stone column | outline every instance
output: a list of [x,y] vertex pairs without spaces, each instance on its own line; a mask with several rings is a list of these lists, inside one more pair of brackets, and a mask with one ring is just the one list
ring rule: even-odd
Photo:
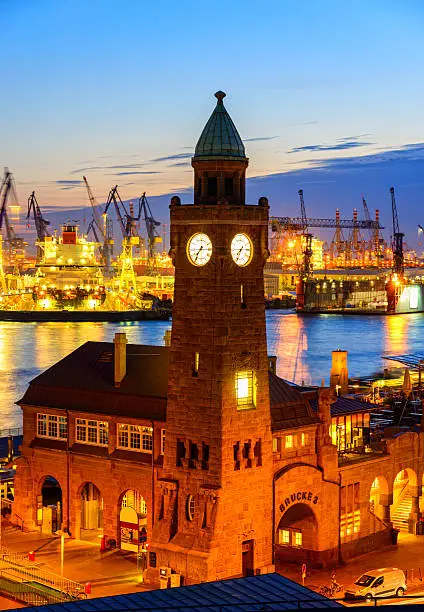
[[408,525],[408,529],[409,533],[415,533],[415,527],[417,522],[420,517],[420,510],[419,503],[420,499],[419,495],[413,495],[412,497],[411,512],[409,516]]

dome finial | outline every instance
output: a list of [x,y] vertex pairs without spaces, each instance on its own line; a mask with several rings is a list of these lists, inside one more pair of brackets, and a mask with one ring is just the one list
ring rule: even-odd
[[214,94],[215,96],[218,100],[218,104],[223,104],[223,100],[225,96],[226,98],[226,93],[220,90]]

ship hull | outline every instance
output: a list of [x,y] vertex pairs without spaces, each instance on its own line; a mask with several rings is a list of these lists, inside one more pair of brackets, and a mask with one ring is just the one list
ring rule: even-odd
[[74,311],[61,310],[29,311],[12,311],[0,310],[0,321],[27,322],[121,322],[132,321],[155,320],[168,320],[172,313],[168,310],[159,310],[138,310],[116,311],[84,311],[80,310]]

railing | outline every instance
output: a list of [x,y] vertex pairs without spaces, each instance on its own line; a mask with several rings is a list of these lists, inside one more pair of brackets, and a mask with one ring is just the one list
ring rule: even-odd
[[69,595],[57,592],[47,587],[44,587],[35,583],[31,583],[16,581],[4,575],[0,575],[0,593],[4,594],[9,598],[34,606],[65,602],[73,600]]
[[23,435],[23,428],[21,427],[17,427],[15,428],[6,428],[0,429],[0,438],[12,436],[18,436]]
[[0,554],[0,570],[1,576],[6,571],[10,576],[12,572],[15,580],[18,579],[22,582],[38,583],[43,586],[49,587],[55,591],[69,595],[72,598],[79,598],[84,597],[84,585],[66,578],[40,567],[33,562],[29,561],[27,557],[19,553],[12,552],[2,548]]

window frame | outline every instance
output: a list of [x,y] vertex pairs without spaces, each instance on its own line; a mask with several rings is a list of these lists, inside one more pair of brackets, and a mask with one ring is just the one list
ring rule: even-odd
[[[65,416],[46,413],[36,413],[36,437],[47,439],[53,439],[63,441],[67,440],[68,436],[68,426],[67,417]],[[41,431],[40,424],[44,425],[44,432]],[[44,419],[40,418],[44,416]]]
[[[153,429],[154,428],[142,425],[136,425],[128,423],[117,423],[117,449],[122,450],[138,452],[152,454],[153,450]],[[126,444],[122,441],[126,439]]]
[[[75,441],[78,443],[94,446],[108,447],[109,443],[109,423],[106,421],[102,421],[77,417],[75,420]],[[81,432],[85,432],[85,436],[81,437]],[[95,432],[95,441],[93,441],[93,433]],[[91,433],[91,440],[89,438]]]
[[[237,370],[234,379],[236,406],[238,411],[254,409],[256,408],[256,378],[254,370]],[[239,381],[247,379],[247,395],[239,396],[240,390]]]

